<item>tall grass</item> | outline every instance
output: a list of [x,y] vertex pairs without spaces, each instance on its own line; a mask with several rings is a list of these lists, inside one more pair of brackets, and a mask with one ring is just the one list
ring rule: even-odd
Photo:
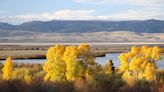
[[75,92],[75,87],[74,89],[73,83],[69,82],[71,83],[67,82],[63,83],[59,83],[45,82],[41,80],[36,80],[29,84],[28,84],[22,80],[13,80],[7,81],[1,80],[0,83],[0,92]]
[[[70,82],[67,81],[63,82],[52,82],[48,81],[46,82],[43,80],[44,74],[42,70],[42,65],[38,64],[21,64],[19,65],[14,65],[14,69],[13,73],[17,74],[17,77],[12,79],[13,80],[6,81],[2,79],[2,72],[0,72],[0,92],[164,92],[164,82],[161,80],[164,80],[164,71],[162,70],[157,71],[157,81],[153,81],[151,82],[144,80],[140,80],[136,81],[133,85],[128,85],[122,78],[122,73],[119,73],[119,72],[116,68],[115,75],[112,75],[106,74],[102,72],[94,73],[91,77],[90,79],[82,80],[77,80]],[[26,70],[28,71],[31,76],[33,76],[32,81],[31,83],[26,83],[23,79],[24,74]],[[19,77],[18,78],[18,73],[21,76]]]
[[108,80],[100,79],[90,82],[92,81],[82,81],[68,82],[64,82],[60,83],[54,82],[47,81],[49,82],[45,82],[42,80],[38,80],[36,79],[29,84],[22,80],[9,80],[11,81],[0,80],[0,92],[164,92],[164,85],[162,84],[155,83],[146,81],[144,80],[140,80],[138,81],[132,86],[127,85],[127,84],[118,78],[109,78]]

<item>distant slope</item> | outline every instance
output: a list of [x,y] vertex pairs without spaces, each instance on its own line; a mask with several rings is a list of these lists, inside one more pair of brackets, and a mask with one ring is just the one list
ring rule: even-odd
[[122,30],[134,32],[139,33],[164,33],[164,21],[158,20],[154,20],[136,21],[101,21],[95,20],[77,21],[68,21],[52,20],[54,21],[49,21],[45,22],[41,21],[37,21],[27,22],[20,25],[12,25],[5,23],[0,23],[0,30],[18,30],[23,31],[40,32],[48,32],[65,33],[71,33],[78,32],[76,33],[94,32],[99,32],[104,31],[108,32],[115,31],[122,31]]
[[0,22],[0,30],[14,30],[15,28],[15,26],[7,23]]
[[13,25],[6,23],[1,23],[0,21],[0,41],[1,43],[6,42],[164,42],[164,21],[156,20],[135,21],[98,21],[94,20],[90,21],[64,21],[54,20],[52,21],[46,21],[48,22],[39,21],[27,22],[20,25]]
[[1,43],[6,42],[10,42],[8,43],[15,42],[24,42],[22,43],[28,42],[32,42],[36,43],[38,42],[42,43],[51,42],[49,43],[58,42],[77,42],[164,42],[164,33],[138,33],[125,31],[109,32],[99,32],[81,33],[55,33],[53,32],[49,33],[41,32],[37,32],[19,31],[12,31],[14,32],[10,32],[4,36],[0,34],[0,41]]

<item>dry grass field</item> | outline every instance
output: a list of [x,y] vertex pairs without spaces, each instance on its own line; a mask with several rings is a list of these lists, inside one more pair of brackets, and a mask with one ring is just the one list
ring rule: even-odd
[[30,59],[28,58],[33,59],[31,58],[35,59],[33,58],[37,59],[41,58],[45,58],[46,50],[1,50],[0,53],[0,59],[4,59],[9,56],[10,56],[15,59]]
[[[49,44],[51,43],[23,43],[25,44],[21,43],[1,43],[0,46],[0,58],[1,60],[6,58],[6,57],[10,56],[14,59],[40,59],[45,58],[46,52],[49,47],[54,45],[53,43]],[[120,44],[114,43],[90,43],[90,44],[92,48],[93,53],[94,51],[95,56],[102,57],[100,56],[105,56],[106,53],[120,53],[129,51],[131,46],[136,45],[134,46],[147,45],[151,46],[153,45],[157,45],[163,48],[164,48],[164,44],[162,43],[118,43]],[[77,45],[80,43],[61,43],[59,44],[70,45]]]
[[[45,58],[45,57],[47,50],[48,46],[49,47],[53,45],[48,45],[44,46],[40,45],[0,45],[0,58],[1,60],[6,58],[6,57],[10,56],[14,59],[40,59]],[[95,56],[105,56],[105,54],[111,52],[111,53],[120,52],[124,52],[130,49],[126,47],[116,47],[100,46],[92,46],[92,50],[95,54]]]

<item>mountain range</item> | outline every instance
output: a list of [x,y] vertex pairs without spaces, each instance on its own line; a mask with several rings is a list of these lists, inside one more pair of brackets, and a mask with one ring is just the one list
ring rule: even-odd
[[42,21],[38,21],[26,22],[19,25],[14,25],[6,23],[0,22],[0,42],[125,42],[125,41],[129,42],[144,41],[163,42],[164,40],[164,21],[162,20],[156,20],[152,19],[150,20],[146,20],[140,21],[142,20],[128,21],[113,21],[93,20],[62,20]]

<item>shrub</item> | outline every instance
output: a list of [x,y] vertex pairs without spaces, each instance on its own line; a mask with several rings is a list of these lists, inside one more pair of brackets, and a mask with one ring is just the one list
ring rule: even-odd
[[125,83],[121,78],[120,76],[116,77],[111,76],[104,74],[98,74],[94,76],[93,79],[94,80],[88,81],[87,86],[87,92],[117,92],[118,91],[120,87],[122,87]]

